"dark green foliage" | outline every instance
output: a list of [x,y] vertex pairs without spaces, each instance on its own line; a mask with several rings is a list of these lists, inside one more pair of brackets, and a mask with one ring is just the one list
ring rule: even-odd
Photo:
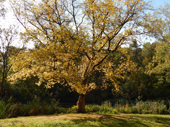
[[[116,97],[120,99],[121,98],[128,100],[134,100],[139,99],[144,101],[149,100],[155,100],[159,99],[159,100],[163,99],[165,100],[170,98],[170,93],[169,95],[170,88],[170,84],[167,79],[169,79],[168,59],[169,57],[168,56],[169,50],[166,49],[170,48],[166,46],[168,46],[168,44],[164,45],[166,43],[160,43],[156,42],[151,44],[146,42],[143,46],[143,48],[139,46],[137,42],[135,40],[130,46],[129,48],[125,48],[130,57],[133,62],[137,65],[136,70],[133,70],[130,74],[129,72],[125,80],[126,81],[121,81],[121,88],[119,92],[115,93]],[[162,62],[164,63],[159,63],[162,58]],[[155,69],[156,71],[154,72],[151,70]],[[160,61],[158,62],[154,61],[156,60]],[[154,73],[149,73],[152,71]]]
[[6,103],[4,101],[0,101],[0,118],[5,118],[6,112]]

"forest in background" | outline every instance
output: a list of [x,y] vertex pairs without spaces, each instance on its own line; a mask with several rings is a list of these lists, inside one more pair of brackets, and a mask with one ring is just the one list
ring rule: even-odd
[[[124,80],[120,80],[120,90],[117,92],[115,92],[113,87],[109,87],[105,90],[97,90],[90,93],[87,97],[86,102],[89,103],[94,103],[101,104],[104,100],[115,99],[133,100],[133,101],[137,100],[141,100],[145,101],[150,100],[169,100],[170,98],[169,92],[170,88],[170,85],[168,81],[169,77],[168,68],[163,69],[163,66],[167,67],[166,63],[160,63],[158,64],[163,64],[162,66],[149,70],[149,66],[154,63],[156,66],[159,61],[155,62],[154,58],[159,56],[161,58],[167,58],[163,55],[168,55],[169,49],[165,42],[156,42],[151,44],[149,43],[145,43],[142,48],[138,45],[135,40],[128,48],[123,48],[127,53],[132,61],[136,64],[136,68],[131,72],[129,72]],[[40,86],[35,85],[38,79],[30,78],[25,81],[21,80],[14,84],[7,83],[4,87],[5,91],[4,99],[8,99],[11,97],[17,102],[26,103],[35,99],[39,99],[43,101],[47,101],[47,102],[60,100],[61,103],[67,103],[76,104],[78,96],[76,93],[69,91],[69,88],[58,83],[54,87],[50,88],[46,88],[45,83]],[[109,58],[118,61],[123,55],[117,52]],[[93,77],[96,82],[100,82],[99,74],[97,74]],[[158,69],[155,73],[154,69]]]

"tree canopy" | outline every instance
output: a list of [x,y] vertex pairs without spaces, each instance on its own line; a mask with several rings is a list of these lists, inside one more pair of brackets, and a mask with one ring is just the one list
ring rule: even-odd
[[[13,67],[15,74],[11,76],[10,80],[15,81],[19,79],[23,79],[25,80],[30,77],[38,77],[39,79],[38,85],[44,82],[47,82],[47,87],[50,87],[58,83],[68,86],[72,90],[80,95],[78,103],[79,108],[78,112],[85,112],[85,97],[90,91],[98,89],[105,89],[111,81],[115,88],[119,88],[119,79],[123,79],[127,71],[130,71],[135,66],[126,55],[126,51],[122,50],[121,45],[127,42],[132,36],[146,33],[150,27],[146,23],[149,15],[145,13],[145,9],[149,8],[149,5],[143,0],[89,0],[80,1],[72,0],[43,0],[37,3],[37,1],[27,1],[23,0],[19,2],[15,1],[13,9],[18,20],[23,26],[26,31],[22,36],[22,38],[27,44],[30,40],[35,43],[35,48],[21,53],[18,57]],[[103,73],[102,82],[99,86],[89,78],[97,71]],[[107,58],[116,51],[122,53],[122,57],[120,59],[120,64],[118,65],[114,64],[118,61],[111,61]]]

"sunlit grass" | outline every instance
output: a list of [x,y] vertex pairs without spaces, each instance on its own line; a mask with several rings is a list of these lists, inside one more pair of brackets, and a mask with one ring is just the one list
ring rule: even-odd
[[114,127],[123,126],[130,127],[135,126],[139,127],[148,126],[158,127],[162,126],[162,127],[166,126],[166,127],[170,126],[170,115],[152,115],[128,114],[123,114],[107,115],[87,114],[63,114],[65,115],[51,116],[44,116],[26,117],[22,117],[6,119],[1,119],[0,122],[0,126],[3,127],[49,127],[53,127],[57,126],[58,127]]

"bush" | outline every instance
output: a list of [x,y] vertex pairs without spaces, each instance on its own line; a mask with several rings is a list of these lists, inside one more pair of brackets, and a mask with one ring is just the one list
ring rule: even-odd
[[4,118],[6,114],[6,103],[4,101],[0,101],[0,118]]
[[86,110],[87,113],[91,113],[94,112],[92,113],[106,114],[117,114],[117,112],[115,108],[114,110],[110,102],[111,101],[106,101],[104,102],[103,102],[101,106],[97,105],[86,105],[85,109],[86,107]]
[[19,116],[19,104],[15,103],[17,104],[13,104],[9,105],[9,107],[7,111],[8,113],[8,117],[15,117]]
[[148,101],[142,102],[144,101],[141,101],[137,102],[137,103],[133,105],[125,104],[121,105],[123,104],[115,104],[114,108],[120,113],[132,113],[147,114],[168,114],[167,106],[165,105],[163,101]]
[[29,113],[28,111],[28,115],[48,115],[56,113],[58,109],[57,110],[58,104],[58,102],[49,104],[45,102],[35,101],[32,102],[27,104],[24,106],[28,108],[25,109],[28,109]]
[[123,113],[132,113],[147,114],[167,114],[168,112],[167,107],[162,100],[160,103],[159,101],[155,102],[157,101],[148,101],[142,102],[144,101],[140,101],[135,104],[137,105],[130,105],[126,104],[126,105],[117,104],[114,106],[115,110],[116,108],[118,112]]
[[[7,104],[4,101],[0,101],[0,118],[11,117],[23,116],[42,115],[58,114],[63,113],[77,113],[78,107],[78,105],[76,105],[72,107],[67,109],[62,107],[58,107],[58,102],[54,103],[53,101],[52,103],[40,102],[39,100],[35,100],[31,102],[26,103],[28,104],[15,103],[11,101],[13,99],[9,99]],[[170,113],[163,101],[148,101],[142,102],[144,101],[139,101],[135,104],[131,104],[125,103],[127,104],[118,103],[114,105],[114,108],[112,105],[110,101],[106,101],[101,104],[103,105],[86,105],[85,108],[87,113],[107,114],[127,113],[131,113],[148,114],[168,114]]]
[[117,104],[113,107],[120,113],[126,113],[125,109],[125,105]]
[[78,105],[74,105],[76,106],[72,106],[71,108],[68,108],[66,112],[69,113],[77,113],[78,109]]
[[67,113],[67,112],[66,108],[60,107],[56,107],[56,111],[55,114],[66,113]]
[[34,101],[26,103],[28,104],[14,103],[10,101],[9,100],[7,105],[5,102],[1,101],[0,102],[0,118],[11,117],[24,116],[41,115],[48,115],[57,113],[61,113],[65,111],[65,109],[60,107],[58,107],[58,102],[49,104],[44,102],[40,102],[41,101],[37,100]]
[[152,114],[167,114],[168,112],[167,107],[164,103],[163,101],[147,101],[145,102],[141,101],[136,103],[136,107],[138,111],[138,113],[146,114],[150,113],[149,114],[151,113]]

